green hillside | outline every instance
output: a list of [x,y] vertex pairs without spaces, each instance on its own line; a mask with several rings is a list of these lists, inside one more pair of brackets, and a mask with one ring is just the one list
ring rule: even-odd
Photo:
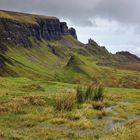
[[8,11],[0,11],[0,18],[3,19],[1,18],[12,20],[17,20],[15,21],[26,23],[37,24],[37,20],[38,18],[45,19],[49,19],[47,20],[54,19],[58,19],[55,17],[47,16],[35,15],[24,13],[25,14],[21,13]]
[[[58,81],[70,83],[78,83],[80,82],[85,83],[89,81],[96,81],[97,79],[101,82],[106,86],[121,87],[130,87],[139,88],[140,82],[140,74],[139,70],[140,62],[136,57],[129,55],[116,54],[114,55],[108,52],[105,47],[99,46],[96,42],[91,39],[90,38],[88,44],[84,44],[80,42],[66,32],[60,39],[53,39],[47,40],[44,38],[39,39],[38,30],[36,32],[36,34],[27,36],[30,29],[34,31],[39,28],[42,33],[47,29],[42,27],[50,26],[47,31],[52,29],[56,31],[58,27],[63,25],[57,21],[53,21],[58,18],[43,16],[39,16],[35,15],[4,11],[0,11],[0,21],[4,19],[4,23],[8,21],[7,25],[3,24],[0,29],[1,30],[0,37],[1,40],[0,45],[0,58],[1,62],[0,75],[3,76],[26,77],[32,79],[38,79]],[[17,26],[20,26],[17,28],[21,28],[18,32],[19,36],[12,40],[12,33],[8,38],[7,35],[10,29],[16,36]],[[52,30],[51,36],[57,38],[56,34]],[[73,55],[73,61],[69,64],[70,59]],[[64,29],[61,30],[67,29],[67,25],[64,25]],[[7,32],[5,35],[4,27]],[[42,37],[45,35],[43,33]],[[13,26],[13,29],[10,27]]]
[[[118,69],[112,66],[111,67],[101,66],[97,65],[98,61],[99,61],[104,57],[109,57],[113,57],[109,53],[105,51],[105,55],[99,54],[95,54],[87,49],[83,47],[79,46],[79,43],[75,39],[70,36],[65,36],[62,40],[58,41],[46,41],[44,40],[36,42],[32,41],[34,47],[32,48],[16,47],[8,46],[8,50],[4,53],[6,54],[1,53],[1,56],[5,58],[5,62],[6,64],[3,69],[1,69],[0,73],[2,76],[6,76],[27,77],[33,79],[40,79],[58,81],[70,83],[77,83],[81,82],[85,83],[92,80],[93,81],[97,79],[102,82],[106,85],[109,86],[132,87],[138,88],[140,80],[139,78],[140,72],[136,71],[124,70]],[[75,56],[73,61],[72,64],[68,65],[71,56]],[[100,47],[95,46],[91,46],[91,47],[100,49]],[[69,46],[64,46],[66,41]],[[109,61],[111,62],[112,61],[113,59]]]

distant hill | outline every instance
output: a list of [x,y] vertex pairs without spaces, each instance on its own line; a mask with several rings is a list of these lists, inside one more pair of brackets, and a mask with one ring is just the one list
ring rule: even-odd
[[93,81],[93,82],[99,80],[104,84],[108,86],[132,87],[139,88],[140,86],[140,58],[128,52],[119,52],[115,54],[109,53],[107,49],[103,46],[99,46],[93,39],[89,39],[89,43],[84,44],[78,41],[76,31],[73,27],[69,28],[66,22],[61,22],[58,18],[54,17],[46,16],[35,15],[24,13],[5,11],[0,10],[0,75],[2,76],[23,77],[27,77],[33,79],[41,79],[57,81],[61,81],[71,83],[75,83]]

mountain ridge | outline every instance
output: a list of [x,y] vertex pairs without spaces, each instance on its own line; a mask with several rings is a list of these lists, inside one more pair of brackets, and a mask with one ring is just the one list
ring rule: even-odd
[[[140,79],[137,79],[139,72],[140,68],[140,64],[139,60],[136,60],[136,57],[130,53],[126,55],[121,53],[113,54],[111,53],[103,46],[98,45],[93,39],[89,39],[89,42],[86,44],[81,43],[83,42],[78,41],[76,31],[74,28],[68,28],[67,23],[65,22],[60,22],[58,18],[51,18],[44,19],[45,16],[40,16],[29,14],[24,14],[15,12],[11,14],[5,11],[6,14],[12,15],[12,18],[4,15],[0,10],[0,76],[27,77],[33,79],[42,79],[49,80],[66,82],[71,83],[76,83],[80,81],[85,82],[97,79],[101,81],[106,85],[111,86],[122,86],[139,87]],[[130,84],[127,86],[129,76],[132,79]],[[18,17],[18,20],[13,20],[13,18]]]

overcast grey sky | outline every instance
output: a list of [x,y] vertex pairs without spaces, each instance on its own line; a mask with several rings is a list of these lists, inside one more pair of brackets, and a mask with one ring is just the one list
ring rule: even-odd
[[140,56],[140,0],[0,0],[0,9],[12,10],[17,11],[35,13],[39,14],[56,16],[62,20],[67,21],[69,25],[76,28],[79,40],[85,43],[87,42],[88,38],[92,38],[96,40],[100,45],[105,45],[108,50],[114,53],[114,52],[122,50],[130,51]]

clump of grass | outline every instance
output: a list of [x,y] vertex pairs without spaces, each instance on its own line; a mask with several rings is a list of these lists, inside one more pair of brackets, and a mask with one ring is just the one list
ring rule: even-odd
[[92,97],[92,100],[95,101],[102,101],[104,98],[104,88],[101,86],[98,87],[94,89],[94,93]]
[[42,106],[46,104],[46,99],[42,96],[25,96],[25,98],[24,96],[22,100],[23,102],[23,103],[31,105],[37,105]]
[[53,124],[61,125],[66,123],[68,121],[66,119],[62,118],[53,118],[50,122]]
[[47,102],[45,97],[43,96],[24,96],[22,97],[16,97],[10,100],[10,102],[3,104],[5,105],[0,106],[0,114],[13,113],[25,113],[24,107],[33,106],[43,106],[47,105]]
[[75,121],[80,120],[81,116],[82,118],[82,114],[79,110],[78,112],[70,112],[72,113],[68,115],[70,116],[67,116],[68,119],[72,121]]
[[85,102],[85,98],[86,100],[85,96],[85,92],[83,87],[78,86],[77,89],[76,95],[76,99],[78,103],[82,103]]
[[75,95],[71,93],[61,96],[57,96],[59,97],[56,99],[55,106],[55,110],[58,111],[71,111],[73,109],[75,102]]
[[107,139],[105,140],[110,139],[116,140],[120,139],[123,140],[121,139],[126,140],[139,140],[140,138],[140,132],[139,134],[140,130],[140,119],[136,119],[124,126],[118,127],[117,125],[114,129],[113,127],[113,130],[109,131],[106,136],[105,135],[103,139]]
[[88,86],[85,92],[85,100],[89,100],[93,98],[92,97],[94,93],[94,89],[92,85]]
[[9,108],[1,106],[0,107],[0,115],[3,114],[7,113],[8,111],[9,113]]
[[70,128],[75,129],[82,129],[80,130],[84,129],[82,130],[87,129],[93,129],[94,127],[93,122],[89,120],[85,119],[80,119],[82,120],[75,121],[71,121],[69,124]]
[[93,109],[98,110],[102,110],[104,107],[103,103],[100,101],[96,102],[93,102],[92,105]]
[[100,110],[97,114],[97,118],[100,119],[101,119],[105,116],[107,116],[108,112],[107,111],[103,109],[104,110]]
[[77,91],[76,98],[78,103],[84,103],[86,101],[90,101],[88,100],[95,101],[102,101],[104,98],[104,88],[101,86],[95,87],[91,85],[89,86],[86,88],[85,88],[78,86]]
[[22,86],[22,89],[26,91],[26,90],[29,91],[45,91],[45,90],[41,85],[37,84],[30,84],[32,85],[28,85]]
[[1,131],[0,134],[0,139],[4,139],[5,137],[4,133]]

